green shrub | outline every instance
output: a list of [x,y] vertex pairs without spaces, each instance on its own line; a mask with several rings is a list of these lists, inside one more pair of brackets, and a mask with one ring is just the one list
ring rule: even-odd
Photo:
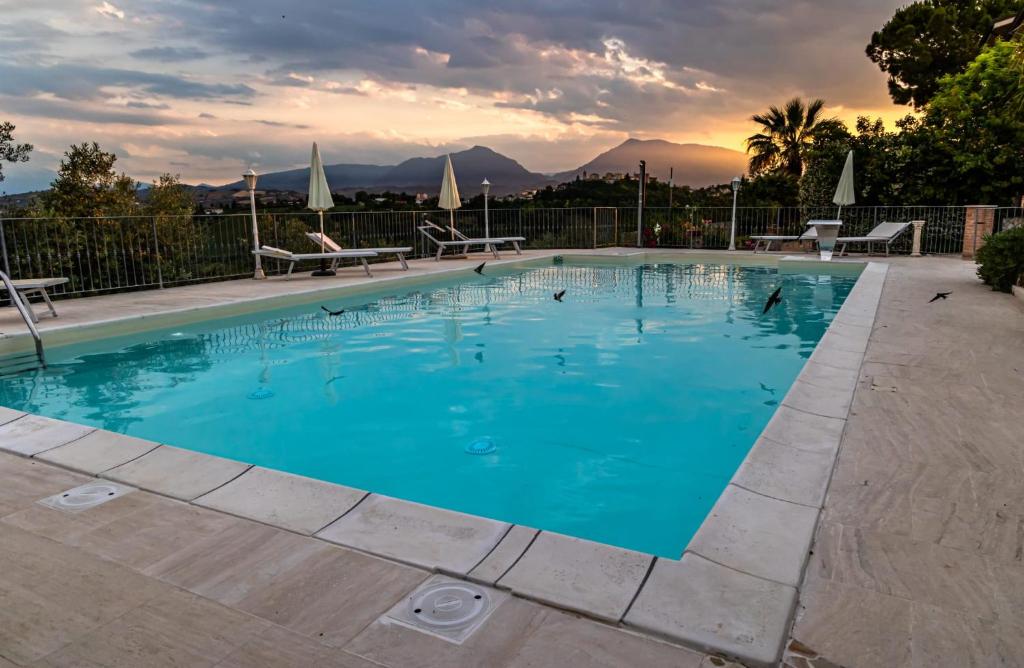
[[976,252],[976,259],[979,265],[978,275],[985,283],[1002,292],[1011,292],[1011,287],[1019,281],[1024,273],[1024,226],[991,235],[986,235],[983,246]]

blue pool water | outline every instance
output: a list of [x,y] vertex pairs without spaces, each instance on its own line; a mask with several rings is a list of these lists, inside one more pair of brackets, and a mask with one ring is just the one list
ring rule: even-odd
[[[856,280],[854,276],[778,273],[774,268],[711,264],[565,265],[513,269],[406,289],[401,294],[328,300],[330,309],[347,308],[342,316],[330,317],[314,304],[53,349],[49,369],[0,381],[0,404],[389,495],[675,558],[681,553],[783,397]],[[766,315],[760,314],[767,295],[782,285],[783,303]],[[568,290],[562,304],[551,298],[560,289]]]

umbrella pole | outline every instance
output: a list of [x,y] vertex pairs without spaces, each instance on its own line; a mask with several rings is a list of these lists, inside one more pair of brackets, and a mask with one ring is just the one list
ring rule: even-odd
[[[328,270],[326,258],[321,258],[320,263],[320,268],[312,273],[313,276],[332,276],[337,275],[335,271],[329,268]],[[318,211],[319,216],[321,247],[321,253],[325,253],[325,242],[323,216],[323,210]]]
[[454,242],[455,238],[455,232],[454,209],[450,209],[450,226],[451,238]]

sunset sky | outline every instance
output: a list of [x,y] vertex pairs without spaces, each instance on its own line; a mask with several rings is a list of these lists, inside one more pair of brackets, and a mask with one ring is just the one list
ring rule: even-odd
[[193,0],[118,0],[101,2],[0,0],[4,20],[0,27],[0,118],[17,124],[16,139],[37,146],[28,165],[7,165],[0,190],[18,192],[17,184],[43,178],[71,143],[94,140],[119,155],[119,167],[138,179],[149,180],[163,172],[180,173],[188,183],[233,181],[249,165],[263,172],[306,165],[311,141],[319,141],[325,163],[364,162],[383,164],[482,144],[511,156],[530,170],[550,172],[574,167],[631,136],[718,145],[743,150],[742,139],[754,131],[749,115],[795,95],[823,97],[834,115],[849,121],[864,113],[894,119],[909,111],[888,101],[884,77],[864,55],[864,44],[901,3],[894,0],[719,0],[704,3],[523,0],[513,3],[393,0],[362,3],[335,0],[220,2]]

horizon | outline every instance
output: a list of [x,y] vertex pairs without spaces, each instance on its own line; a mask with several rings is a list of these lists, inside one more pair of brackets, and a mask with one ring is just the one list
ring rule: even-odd
[[394,1],[370,9],[337,7],[327,2],[292,13],[260,0],[241,11],[198,0],[179,4],[60,0],[39,8],[0,0],[10,20],[0,28],[0,42],[10,57],[0,68],[7,85],[0,98],[6,118],[17,125],[16,138],[36,145],[30,163],[10,166],[0,190],[14,192],[12,185],[54,171],[69,145],[93,140],[118,156],[118,169],[145,183],[168,171],[189,183],[231,184],[249,166],[264,173],[307,167],[309,146],[317,140],[326,164],[395,164],[412,157],[430,157],[482,145],[513,159],[532,172],[550,174],[572,170],[632,137],[744,150],[743,139],[755,130],[748,117],[795,96],[825,98],[829,113],[850,124],[859,114],[883,118],[889,123],[911,111],[890,101],[884,75],[864,56],[864,46],[900,2],[873,0],[869,7],[830,2],[810,7],[797,3],[719,3],[711,7],[659,7],[648,14],[609,3],[525,4],[512,9],[481,8],[453,0],[439,7]]

